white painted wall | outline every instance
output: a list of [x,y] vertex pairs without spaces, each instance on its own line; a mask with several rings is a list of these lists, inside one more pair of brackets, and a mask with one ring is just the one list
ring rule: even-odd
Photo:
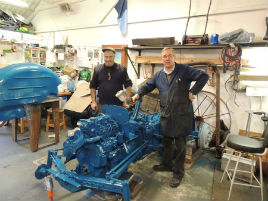
[[[73,0],[69,2],[72,12],[62,12],[58,6],[42,3],[33,21],[37,33],[45,38],[45,45],[52,46],[56,43],[53,34],[60,35],[64,38],[68,36],[68,42],[74,46],[91,46],[100,47],[105,44],[126,44],[132,47],[132,39],[139,38],[168,37],[175,37],[178,42],[180,42],[184,34],[188,14],[189,0],[128,0],[128,33],[126,37],[121,36],[117,23],[117,14],[114,8],[102,24],[100,22],[113,5],[118,1],[115,0]],[[267,10],[268,4],[267,0],[236,0],[232,1],[224,0],[213,0],[210,11],[207,29],[209,35],[216,33],[220,34],[233,31],[239,28],[243,28],[247,31],[255,34],[255,41],[261,41],[266,32],[265,18],[267,14]],[[229,105],[232,112],[232,132],[237,133],[239,129],[245,129],[247,117],[245,110],[249,109],[249,99],[242,93],[226,92],[224,85],[229,76],[228,74],[222,74],[221,79],[221,96]],[[190,19],[187,34],[203,34],[205,25],[206,18],[205,17],[209,4],[209,0],[203,0],[201,1],[192,1],[192,8],[191,15],[197,16]],[[267,48],[262,49],[256,48],[243,49],[243,58],[248,59],[252,66],[258,65],[268,69],[268,65],[267,56],[263,57],[261,53],[268,55]],[[177,56],[186,57],[195,57],[218,58],[219,50],[177,50]],[[258,117],[254,117],[251,131],[261,132],[263,127]],[[132,80],[137,81],[134,72],[129,62],[128,70]],[[159,55],[160,51],[144,51],[142,55]],[[258,98],[252,98],[253,107],[257,108],[259,104]],[[268,102],[266,97],[263,101],[263,105],[268,112]],[[137,52],[131,51],[130,54],[134,61]],[[235,95],[239,107],[234,104]],[[215,89],[208,89],[214,92]],[[196,17],[202,15],[202,17]]]
[[[110,9],[115,4],[116,0],[77,0],[70,4],[72,12],[62,12],[59,6],[47,7],[40,7],[33,21],[37,33],[53,31],[76,30],[81,29],[80,32],[89,31],[86,37],[88,42],[93,41],[98,44],[111,43],[123,44],[127,42],[130,46],[132,38],[155,37],[161,37],[174,36],[179,42],[184,32],[188,14],[189,0],[168,0],[164,1],[160,0],[128,0],[128,5],[129,31],[126,37],[122,39],[117,26],[117,14],[114,8],[102,24],[99,24],[105,15]],[[246,31],[255,33],[257,38],[263,38],[265,31],[265,17],[267,13],[268,4],[267,0],[239,0],[231,1],[213,0],[210,11],[209,23],[207,29],[208,34],[229,32],[239,28],[244,28]],[[187,34],[203,34],[204,31],[205,17],[198,17],[190,19]],[[205,15],[209,4],[209,0],[192,1],[191,15]],[[85,35],[76,34],[76,38],[84,38]]]

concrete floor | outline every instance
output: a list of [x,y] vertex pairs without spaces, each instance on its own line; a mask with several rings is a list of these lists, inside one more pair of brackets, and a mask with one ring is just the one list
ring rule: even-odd
[[172,176],[172,172],[155,172],[152,170],[152,166],[159,163],[160,159],[158,153],[153,153],[143,160],[131,165],[130,170],[143,179],[144,183],[143,188],[135,200],[147,200],[162,201],[187,200],[191,201],[196,200],[200,200],[204,201],[211,200],[213,181],[213,177],[215,164],[217,159],[211,153],[207,152],[203,152],[202,154],[191,168],[187,170],[181,184],[178,188],[169,188],[169,181]]
[[[129,170],[142,179],[143,183],[141,190],[133,200],[138,201],[166,201],[189,200],[189,201],[198,200],[206,201],[213,200],[227,200],[226,192],[229,187],[228,181],[224,184],[219,184],[219,178],[222,172],[217,169],[220,160],[215,158],[213,152],[203,151],[201,156],[197,160],[186,172],[181,184],[178,188],[170,188],[168,184],[172,174],[167,172],[153,172],[152,166],[159,163],[159,157],[156,152],[151,154],[142,160],[130,165]],[[67,130],[61,130],[60,139],[60,143],[34,152],[30,151],[28,140],[17,143],[13,142],[11,136],[11,127],[5,126],[0,129],[0,200],[11,201],[17,200],[26,201],[47,201],[48,197],[42,181],[35,178],[34,174],[37,167],[33,162],[46,156],[48,149],[60,148],[67,136]],[[54,179],[54,201],[63,201],[83,200],[92,201],[106,200],[116,197],[110,193],[97,191],[94,196],[90,196],[91,192],[89,190],[75,193],[71,193],[63,188]],[[244,196],[259,193],[259,190],[245,190],[246,186],[243,191]],[[47,135],[53,132],[46,133],[42,127],[41,140],[47,140]],[[236,198],[242,192],[238,189],[231,194]],[[226,190],[221,191],[222,187]],[[28,132],[23,135],[27,136]],[[255,198],[260,201],[259,197]],[[267,178],[265,180],[267,184]]]

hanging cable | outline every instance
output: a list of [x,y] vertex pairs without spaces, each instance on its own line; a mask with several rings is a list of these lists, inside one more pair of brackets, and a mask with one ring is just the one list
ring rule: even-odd
[[225,83],[225,88],[228,93],[227,88],[226,86],[230,79],[233,78],[232,85],[232,89],[235,90],[234,98],[234,102],[239,108],[239,106],[236,101],[236,96],[238,81],[238,76],[240,73],[241,60],[242,50],[241,46],[237,44],[229,44],[220,51],[220,57],[222,60],[224,65],[223,70],[224,74],[229,69],[234,71],[233,75],[230,76]]
[[190,1],[189,4],[189,9],[187,21],[185,30],[185,34],[184,34],[186,37],[187,27],[188,29],[188,24],[190,19],[191,5],[191,0],[188,1]]
[[241,64],[241,60],[242,50],[240,46],[241,45],[235,44],[230,44],[223,48],[220,52],[220,58],[222,59],[224,66],[223,70],[225,74],[228,68],[232,69],[236,71],[235,73],[237,74],[238,73],[239,75],[239,72]]
[[[208,10],[205,16],[206,16],[206,20],[205,27],[203,35],[191,35],[187,36],[187,30],[190,18],[192,18],[191,15],[191,0],[189,0],[189,8],[187,22],[186,24],[185,31],[184,35],[182,39],[182,44],[185,45],[185,44],[192,45],[208,45],[209,38],[207,33],[206,35],[206,32],[208,21],[209,14],[212,2],[212,0],[210,0],[210,1],[209,5]],[[204,16],[203,14],[202,16]]]
[[230,94],[227,88],[227,84],[231,82],[233,82],[229,80],[233,77],[231,76],[226,80],[224,86],[225,84],[225,89],[228,94],[230,95]]
[[203,36],[205,36],[207,27],[208,19],[209,14],[211,5],[212,4],[212,0],[210,0],[209,8],[208,9],[206,17],[206,23],[204,32]]

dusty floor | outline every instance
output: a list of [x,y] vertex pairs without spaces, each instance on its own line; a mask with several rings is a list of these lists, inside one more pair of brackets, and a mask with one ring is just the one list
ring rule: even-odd
[[[227,200],[228,198],[229,190],[230,186],[230,182],[227,178],[227,175],[224,179],[222,183],[220,183],[221,178],[222,176],[222,172],[220,169],[220,162],[218,162],[215,167],[214,177],[214,181],[212,199],[210,200],[217,201]],[[253,188],[241,186],[239,185],[234,185],[233,188],[229,201],[246,201],[261,200],[261,196],[260,189]],[[264,200],[267,201],[267,190],[264,190]],[[267,187],[267,177],[265,177],[265,183],[266,181],[265,187]],[[253,183],[256,184],[256,182]]]
[[159,158],[158,154],[155,152],[148,157],[143,160],[136,163],[130,166],[130,168],[134,173],[142,178],[144,183],[144,187],[135,199],[136,200],[172,201],[177,200],[211,200],[213,180],[214,169],[216,160],[212,153],[206,152],[202,154],[191,168],[187,170],[180,186],[176,188],[169,188],[169,181],[172,176],[172,172],[155,172],[151,169],[153,165],[158,164]]
[[[151,167],[159,162],[159,157],[156,152],[151,154],[142,160],[130,165],[129,170],[133,172],[138,177],[142,179],[143,183],[141,190],[133,200],[138,201],[166,201],[189,200],[189,201],[198,200],[206,201],[211,200],[227,200],[227,195],[229,187],[228,181],[222,184],[218,182],[222,173],[219,169],[220,160],[215,158],[213,152],[203,151],[201,155],[191,168],[187,170],[181,184],[178,188],[170,188],[168,184],[172,174],[167,172],[154,172]],[[33,162],[46,156],[48,149],[63,147],[61,146],[67,136],[67,130],[61,130],[60,143],[56,145],[45,148],[33,153],[29,148],[29,143],[27,140],[16,143],[12,141],[11,134],[11,127],[0,127],[0,200],[11,201],[17,200],[26,201],[47,201],[48,197],[42,181],[35,178],[34,173],[37,167]],[[62,200],[66,201],[81,200],[95,201],[103,200],[107,200],[113,197],[110,193],[97,191],[93,196],[90,190],[75,193],[71,193],[63,188],[54,180],[54,200],[58,201]],[[246,186],[245,188],[234,190],[232,200],[238,200],[234,198],[245,197],[250,199],[253,194],[254,200],[259,200],[259,190],[254,189],[248,190]],[[42,130],[42,139],[47,139],[47,135],[53,132],[47,133]],[[26,132],[24,136],[28,134]],[[240,196],[242,192],[243,196]]]

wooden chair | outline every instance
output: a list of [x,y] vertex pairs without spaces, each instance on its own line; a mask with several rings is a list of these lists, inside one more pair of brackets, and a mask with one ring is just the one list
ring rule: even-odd
[[[53,121],[50,120],[53,120],[53,115],[52,108],[48,108],[50,109],[47,109],[47,117],[46,128],[46,132],[48,132],[50,127],[53,127],[54,129],[54,125]],[[66,124],[65,120],[64,111],[63,109],[59,109],[59,115],[60,121],[59,125],[60,127],[63,126],[65,130],[66,128]]]
[[18,125],[20,128],[20,133],[23,134],[24,132],[25,127],[28,127],[28,121],[26,117],[22,117],[24,118],[20,118],[18,124]]

